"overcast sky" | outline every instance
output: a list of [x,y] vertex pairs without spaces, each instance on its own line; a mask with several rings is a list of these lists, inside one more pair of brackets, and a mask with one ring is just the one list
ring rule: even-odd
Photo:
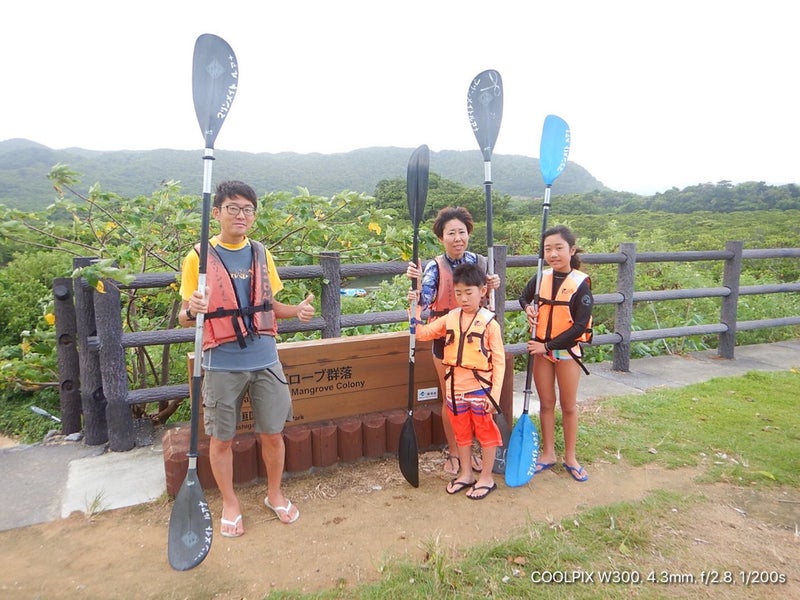
[[[42,2],[13,2],[4,9],[4,31],[0,39],[4,81],[0,102],[0,140],[23,137],[56,149],[77,147],[95,150],[202,149],[203,142],[191,99],[191,62],[195,40],[201,33],[215,33],[231,44],[240,65],[240,88],[215,145],[217,149],[262,152],[334,153],[374,146],[466,150],[478,148],[467,118],[466,99],[470,79],[485,69],[498,69],[504,82],[504,114],[494,153],[537,157],[544,116],[557,113],[571,125],[571,158],[610,188],[645,194],[705,182],[758,180],[776,184],[800,181],[797,23],[792,2],[718,0],[529,2],[524,0],[338,0],[272,1],[140,0],[130,3],[46,0]],[[476,186],[483,182],[483,166],[477,165]]]

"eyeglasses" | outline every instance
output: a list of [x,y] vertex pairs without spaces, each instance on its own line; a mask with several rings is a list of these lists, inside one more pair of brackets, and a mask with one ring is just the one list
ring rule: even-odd
[[252,217],[256,212],[254,208],[249,206],[247,207],[240,207],[236,205],[227,205],[222,207],[220,207],[225,209],[229,215],[234,216],[238,216],[241,212],[247,217]]

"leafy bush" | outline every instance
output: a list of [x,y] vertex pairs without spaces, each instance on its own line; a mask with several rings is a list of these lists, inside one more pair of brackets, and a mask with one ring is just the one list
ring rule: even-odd
[[[69,194],[38,214],[0,208],[0,256],[12,257],[0,272],[0,430],[21,433],[32,401],[57,413],[57,395],[50,385],[58,381],[52,323],[52,279],[70,274],[72,257],[98,257],[101,261],[77,273],[96,286],[108,275],[122,282],[133,273],[179,271],[182,259],[200,237],[200,197],[183,195],[177,182],[167,181],[149,197],[123,198],[94,186],[84,198],[70,189],[77,175],[61,164],[50,173],[57,190]],[[279,265],[306,265],[315,263],[320,252],[338,252],[344,264],[411,259],[413,237],[403,201],[394,186],[382,204],[368,195],[346,191],[329,198],[310,195],[304,188],[294,195],[283,192],[262,196],[252,236],[269,246]],[[800,247],[800,210],[722,213],[704,212],[681,214],[651,212],[639,209],[606,214],[570,214],[567,218],[550,216],[551,225],[565,223],[579,235],[579,245],[588,253],[617,252],[622,241],[635,241],[638,251],[721,250],[727,240],[742,240],[747,248]],[[192,349],[188,343],[165,349],[157,346],[128,350],[130,387],[134,388],[187,381],[186,354]],[[177,285],[165,290],[122,290],[124,330],[141,331],[174,327],[180,299]],[[720,299],[703,298],[653,303],[644,302],[634,305],[633,326],[637,329],[667,328],[718,321]],[[723,266],[717,261],[708,263],[642,263],[637,266],[636,289],[648,290],[720,286]],[[514,213],[516,204],[505,198],[496,202],[494,243],[507,245],[508,255],[538,255],[541,217]],[[343,312],[351,314],[407,309],[408,280],[402,275],[378,283],[365,298],[343,298]],[[800,296],[795,293],[740,297],[739,318],[745,320],[800,314]],[[743,261],[742,285],[800,281],[800,260]],[[693,337],[633,343],[633,356],[686,352],[715,346],[716,336]],[[482,194],[432,177],[431,218],[435,207],[459,203],[477,207]],[[585,265],[596,294],[616,292],[616,265]],[[289,279],[278,300],[295,304],[312,292],[319,298],[320,282]],[[505,342],[518,343],[530,337],[524,313],[506,312]],[[797,337],[799,327],[750,331],[740,334],[741,344]],[[506,296],[514,301],[536,268],[511,268],[506,277]],[[593,323],[597,334],[614,330],[614,306],[596,306]],[[420,229],[420,257],[430,257],[442,251],[429,226]],[[403,323],[347,328],[343,335],[405,330]],[[470,249],[485,253],[485,223],[477,221]],[[611,346],[586,348],[587,362],[610,360]],[[320,336],[318,332],[281,335],[281,342]],[[566,215],[566,198],[553,198],[554,213]],[[35,416],[36,437],[47,423]],[[516,360],[516,369],[526,368],[524,355]]]

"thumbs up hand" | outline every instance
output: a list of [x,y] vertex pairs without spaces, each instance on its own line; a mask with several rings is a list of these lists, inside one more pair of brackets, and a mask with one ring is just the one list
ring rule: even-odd
[[314,299],[314,294],[308,294],[308,296],[301,302],[297,306],[297,317],[300,321],[307,322],[312,318],[315,312],[315,308],[311,303]]

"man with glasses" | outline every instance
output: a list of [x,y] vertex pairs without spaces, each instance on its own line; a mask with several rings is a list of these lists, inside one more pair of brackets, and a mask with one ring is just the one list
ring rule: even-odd
[[276,347],[277,319],[295,317],[303,321],[309,321],[314,313],[311,294],[297,305],[286,305],[272,297],[283,289],[271,254],[262,244],[246,237],[255,220],[257,197],[251,186],[239,181],[224,181],[217,186],[211,216],[220,224],[220,233],[209,240],[206,290],[198,290],[199,270],[199,244],[184,258],[180,293],[183,299],[179,320],[182,326],[196,326],[196,314],[204,314],[202,365],[204,373],[203,387],[204,429],[211,438],[209,454],[211,468],[222,497],[221,536],[238,537],[244,533],[241,510],[233,485],[233,457],[232,444],[240,418],[243,395],[249,392],[256,432],[259,437],[267,475],[267,495],[264,500],[265,506],[273,511],[281,522],[288,524],[296,522],[300,510],[284,496],[281,487],[285,454],[283,431],[285,423],[292,419],[292,404],[288,384],[280,363]]

